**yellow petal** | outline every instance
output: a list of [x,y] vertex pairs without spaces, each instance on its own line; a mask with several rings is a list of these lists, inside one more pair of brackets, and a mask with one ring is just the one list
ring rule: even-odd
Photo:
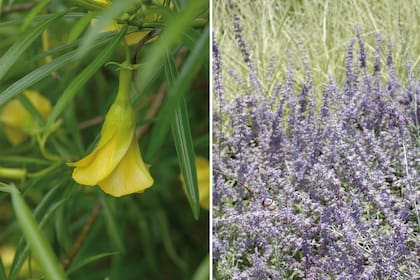
[[131,106],[127,106],[116,101],[111,107],[107,114],[104,124],[101,131],[101,139],[96,148],[88,155],[84,158],[74,163],[69,163],[68,166],[75,166],[72,176],[74,180],[83,185],[95,185],[109,175],[118,164],[124,156],[129,148],[134,134],[134,118]]
[[103,142],[103,145],[99,145],[98,147],[85,157],[77,162],[68,164],[69,166],[73,166],[77,167],[73,171],[72,176],[74,180],[80,184],[93,186],[97,184],[98,181],[107,176],[111,172],[113,167],[112,163],[118,163],[113,156],[114,149],[117,144],[115,140],[112,143],[112,139],[109,139],[108,142]]
[[98,184],[104,192],[117,197],[138,192],[144,192],[144,190],[152,186],[154,182],[147,167],[143,161],[139,148],[134,136],[133,136],[131,144],[125,155],[112,173],[101,181]]

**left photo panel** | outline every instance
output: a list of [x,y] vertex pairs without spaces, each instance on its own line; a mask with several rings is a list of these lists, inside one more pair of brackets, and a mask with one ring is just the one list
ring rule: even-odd
[[0,1],[0,279],[86,279],[183,279],[206,280],[210,278],[209,231],[210,186],[209,136],[209,0],[186,1],[178,0],[73,0],[15,1]]

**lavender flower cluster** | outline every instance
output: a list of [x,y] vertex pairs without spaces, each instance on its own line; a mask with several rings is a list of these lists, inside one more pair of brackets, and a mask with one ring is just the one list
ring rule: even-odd
[[331,79],[322,89],[322,97],[316,94],[307,57],[303,58],[306,68],[303,81],[299,84],[294,80],[293,66],[289,66],[285,80],[268,93],[263,93],[256,69],[250,58],[250,51],[242,35],[239,20],[235,18],[235,35],[250,75],[241,81],[237,76],[239,94],[229,99],[223,84],[222,59],[216,42],[213,40],[214,113],[213,118],[213,253],[215,279],[420,279],[419,202],[419,168],[420,76],[407,65],[407,75],[400,79],[394,66],[391,47],[388,52],[386,62],[381,64],[381,37],[377,35],[372,70],[368,66],[364,44],[359,33],[348,45],[345,68],[346,72],[343,86]]

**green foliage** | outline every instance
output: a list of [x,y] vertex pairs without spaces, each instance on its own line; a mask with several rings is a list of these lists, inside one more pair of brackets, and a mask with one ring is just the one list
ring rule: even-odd
[[[208,210],[200,209],[194,155],[208,157],[209,143],[208,81],[209,1],[169,1],[149,0],[115,1],[111,6],[104,1],[45,1],[36,4],[19,1],[0,1],[0,8],[0,223],[0,279],[193,279],[206,279],[209,269]],[[66,163],[79,160],[93,150],[98,142],[104,117],[114,100],[118,86],[118,65],[127,60],[132,62],[134,68],[131,93],[131,100],[135,108],[136,130],[144,161],[148,164],[155,184],[141,194],[133,194],[117,198],[106,194],[97,186],[87,187],[73,181],[71,169]],[[16,98],[28,113],[30,126],[24,129],[27,139],[18,145],[9,144],[7,132],[8,126],[3,119],[4,107]],[[50,113],[45,117],[38,105],[22,92],[27,89],[36,90],[51,102]],[[184,193],[179,179],[181,169],[187,185]],[[137,35],[135,44],[128,40]]]

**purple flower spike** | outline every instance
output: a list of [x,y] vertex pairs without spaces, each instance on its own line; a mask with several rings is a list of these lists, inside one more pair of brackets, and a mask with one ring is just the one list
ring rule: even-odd
[[[419,209],[419,138],[420,78],[411,65],[407,65],[407,77],[399,77],[390,49],[384,66],[381,61],[381,38],[378,34],[372,59],[373,71],[368,71],[365,45],[358,29],[356,35],[359,48],[356,52],[353,39],[348,46],[345,64],[346,76],[343,84],[336,83],[332,77],[322,88],[322,94],[318,98],[313,92],[314,85],[308,59],[301,45],[304,70],[295,69],[289,64],[284,81],[269,84],[277,84],[272,93],[263,93],[260,86],[273,76],[267,74],[262,82],[258,77],[255,65],[251,59],[249,47],[242,38],[239,19],[235,17],[235,36],[249,72],[245,75],[231,72],[237,82],[235,95],[224,90],[221,69],[222,57],[213,43],[215,100],[213,130],[213,235],[214,279],[418,279],[420,240],[418,236],[420,224]],[[357,66],[353,61],[355,56],[360,58]],[[296,77],[305,77],[298,82]]]

